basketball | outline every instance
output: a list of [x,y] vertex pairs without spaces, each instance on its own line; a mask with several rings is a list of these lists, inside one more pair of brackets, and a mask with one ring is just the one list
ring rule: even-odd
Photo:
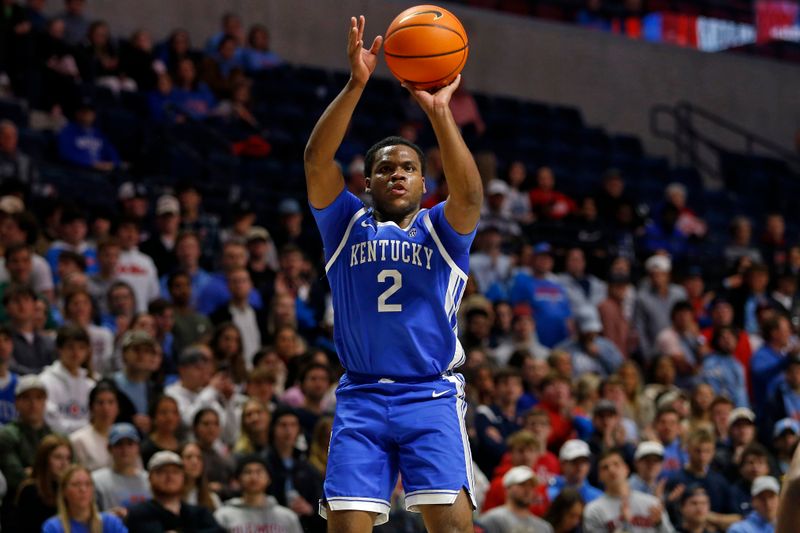
[[419,5],[401,12],[390,24],[385,34],[384,45],[385,58],[390,71],[402,82],[407,83],[418,89],[431,89],[447,85],[455,79],[464,67],[468,54],[468,39],[462,24],[454,15],[445,9],[432,5]]

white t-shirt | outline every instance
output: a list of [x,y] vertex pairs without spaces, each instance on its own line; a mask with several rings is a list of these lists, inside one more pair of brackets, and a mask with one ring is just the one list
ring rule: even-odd
[[69,439],[72,445],[75,457],[75,461],[92,471],[112,466],[112,459],[108,449],[108,440],[106,436],[97,432],[93,426],[90,424],[70,434]]
[[140,470],[132,476],[125,476],[115,472],[108,467],[93,471],[92,476],[100,510],[105,511],[115,507],[122,507],[129,508],[134,505],[145,501],[151,498],[150,486],[146,470]]
[[584,508],[584,533],[605,533],[617,531],[624,531],[628,533],[671,533],[675,531],[662,505],[661,521],[659,525],[655,526],[650,517],[650,507],[661,504],[658,498],[632,489],[629,496],[629,506],[631,519],[627,525],[623,523],[620,515],[622,499],[605,494],[591,502]]
[[133,249],[121,252],[117,269],[117,278],[129,284],[132,288],[135,295],[137,312],[145,312],[150,302],[159,297],[160,293],[157,270],[151,258],[137,249]]
[[[46,260],[38,254],[33,254],[32,259],[32,263],[31,284],[34,291],[40,293],[53,290],[54,286],[52,271]],[[0,256],[0,282],[5,282],[10,280],[9,273],[5,266],[5,259]]]
[[256,314],[252,307],[248,304],[243,310],[231,304],[228,309],[231,314],[233,323],[239,329],[242,339],[242,346],[245,362],[248,370],[252,369],[252,359],[255,354],[261,347],[261,336],[257,321]]

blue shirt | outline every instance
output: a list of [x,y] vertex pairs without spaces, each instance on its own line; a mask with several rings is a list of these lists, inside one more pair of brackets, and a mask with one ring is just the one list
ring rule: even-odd
[[[127,533],[128,529],[119,518],[114,515],[106,513],[101,513],[100,516],[102,524],[102,533]],[[64,533],[64,529],[58,516],[54,516],[46,521],[42,527],[42,533]],[[91,533],[86,523],[78,522],[74,520],[70,520],[71,533]]]
[[95,247],[87,244],[81,244],[77,249],[69,245],[63,241],[55,241],[46,252],[45,258],[51,269],[54,283],[58,284],[60,281],[58,274],[58,259],[62,252],[66,250],[78,252],[85,259],[86,265],[86,274],[96,274],[99,268],[97,255],[97,251]]
[[786,414],[786,417],[792,418],[796,420],[800,420],[800,395],[796,392],[784,381],[777,386],[781,389],[781,394]]
[[457,312],[466,285],[469,262],[469,250],[476,231],[463,236],[454,230],[444,216],[444,203],[419,211],[405,229],[392,222],[380,222],[375,219],[373,210],[366,208],[356,196],[344,189],[330,205],[323,209],[311,208],[323,240],[327,275],[330,282],[335,320],[334,340],[340,360],[347,371],[377,377],[406,379],[439,375],[464,363],[465,355],[458,338]]
[[176,88],[171,95],[171,99],[179,111],[193,119],[203,119],[209,114],[215,105],[216,101],[210,89],[204,83],[200,83],[195,89],[191,90]]
[[667,483],[665,493],[669,493],[677,486],[683,484],[686,488],[693,484],[697,484],[703,487],[709,495],[710,507],[713,512],[722,513],[732,513],[737,511],[734,507],[734,503],[731,497],[729,483],[721,474],[709,469],[706,473],[704,477],[697,476],[686,469],[682,469],[672,474]]
[[624,358],[614,343],[604,337],[598,336],[593,341],[598,348],[599,353],[596,357],[587,353],[582,344],[576,339],[570,339],[558,345],[557,348],[565,351],[570,354],[572,362],[573,376],[578,377],[587,373],[593,373],[603,377],[607,377],[616,372],[619,367],[624,362]]
[[681,443],[679,439],[675,439],[671,444],[664,445],[664,460],[662,470],[665,473],[670,473],[680,471],[688,460],[688,453],[681,447]]
[[246,48],[243,52],[243,60],[245,67],[248,72],[257,71],[273,68],[283,64],[283,59],[275,53],[271,51],[263,51],[250,48]]
[[564,488],[574,488],[578,490],[583,500],[584,504],[587,504],[603,495],[602,491],[594,486],[590,485],[588,481],[584,480],[583,484],[579,486],[569,486],[563,476],[556,476],[548,487],[547,492],[548,498],[551,503],[561,493]]
[[[202,269],[198,269],[191,277],[190,283],[192,291],[190,305],[192,308],[196,309],[201,295],[206,287],[213,279],[212,275]],[[169,275],[163,275],[160,280],[161,293],[164,298],[171,300],[168,288]]]
[[732,355],[715,353],[704,358],[699,379],[712,387],[716,395],[724,395],[733,401],[737,407],[749,407],[749,401],[747,393],[747,387],[744,369],[741,363]]
[[86,128],[78,124],[71,122],[61,130],[58,136],[58,149],[60,157],[65,161],[86,168],[92,168],[97,162],[111,162],[117,167],[120,161],[117,151],[106,137],[95,127]]
[[753,394],[753,401],[756,415],[760,416],[761,407],[767,398],[771,397],[779,383],[784,380],[783,372],[788,365],[789,358],[765,343],[759,350],[757,350],[753,355],[750,361],[752,390]]
[[[220,307],[230,302],[231,296],[225,275],[217,273],[211,275],[208,282],[196,300],[196,308],[199,313],[207,315],[212,313]],[[249,304],[255,309],[260,310],[263,306],[263,301],[259,292],[252,287],[248,299]]]
[[549,280],[537,278],[521,271],[513,278],[509,294],[512,305],[519,303],[528,303],[532,308],[536,324],[536,329],[539,340],[546,347],[551,348],[569,336],[567,321],[571,316],[571,310],[566,292],[561,285]]
[[136,383],[130,382],[122,371],[118,371],[114,376],[114,380],[119,390],[126,394],[133,404],[137,414],[148,414],[147,387],[147,382]]
[[730,528],[726,531],[729,533],[774,533],[775,529],[774,525],[768,522],[755,511],[752,511],[745,519],[730,526]]
[[0,424],[4,425],[16,419],[17,417],[17,413],[15,405],[15,390],[19,376],[13,372],[9,372],[9,381],[7,385],[0,389]]

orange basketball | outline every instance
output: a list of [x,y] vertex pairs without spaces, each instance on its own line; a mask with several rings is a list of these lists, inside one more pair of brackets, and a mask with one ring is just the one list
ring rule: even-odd
[[399,14],[392,22],[386,32],[383,45],[386,61],[389,68],[398,79],[419,89],[437,88],[448,84],[454,80],[464,67],[468,54],[468,41],[466,33],[460,21],[450,12],[440,7],[432,5],[420,5],[408,9]]

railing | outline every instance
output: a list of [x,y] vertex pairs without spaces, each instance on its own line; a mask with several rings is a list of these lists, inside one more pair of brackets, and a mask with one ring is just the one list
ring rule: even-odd
[[788,164],[789,168],[800,169],[800,156],[770,140],[710,111],[682,100],[674,106],[664,105],[657,105],[652,108],[650,114],[651,131],[657,137],[672,142],[675,147],[675,160],[677,164],[693,166],[706,178],[719,182],[723,178],[720,166],[720,155],[725,152],[734,152],[754,156],[769,157],[783,161]]

